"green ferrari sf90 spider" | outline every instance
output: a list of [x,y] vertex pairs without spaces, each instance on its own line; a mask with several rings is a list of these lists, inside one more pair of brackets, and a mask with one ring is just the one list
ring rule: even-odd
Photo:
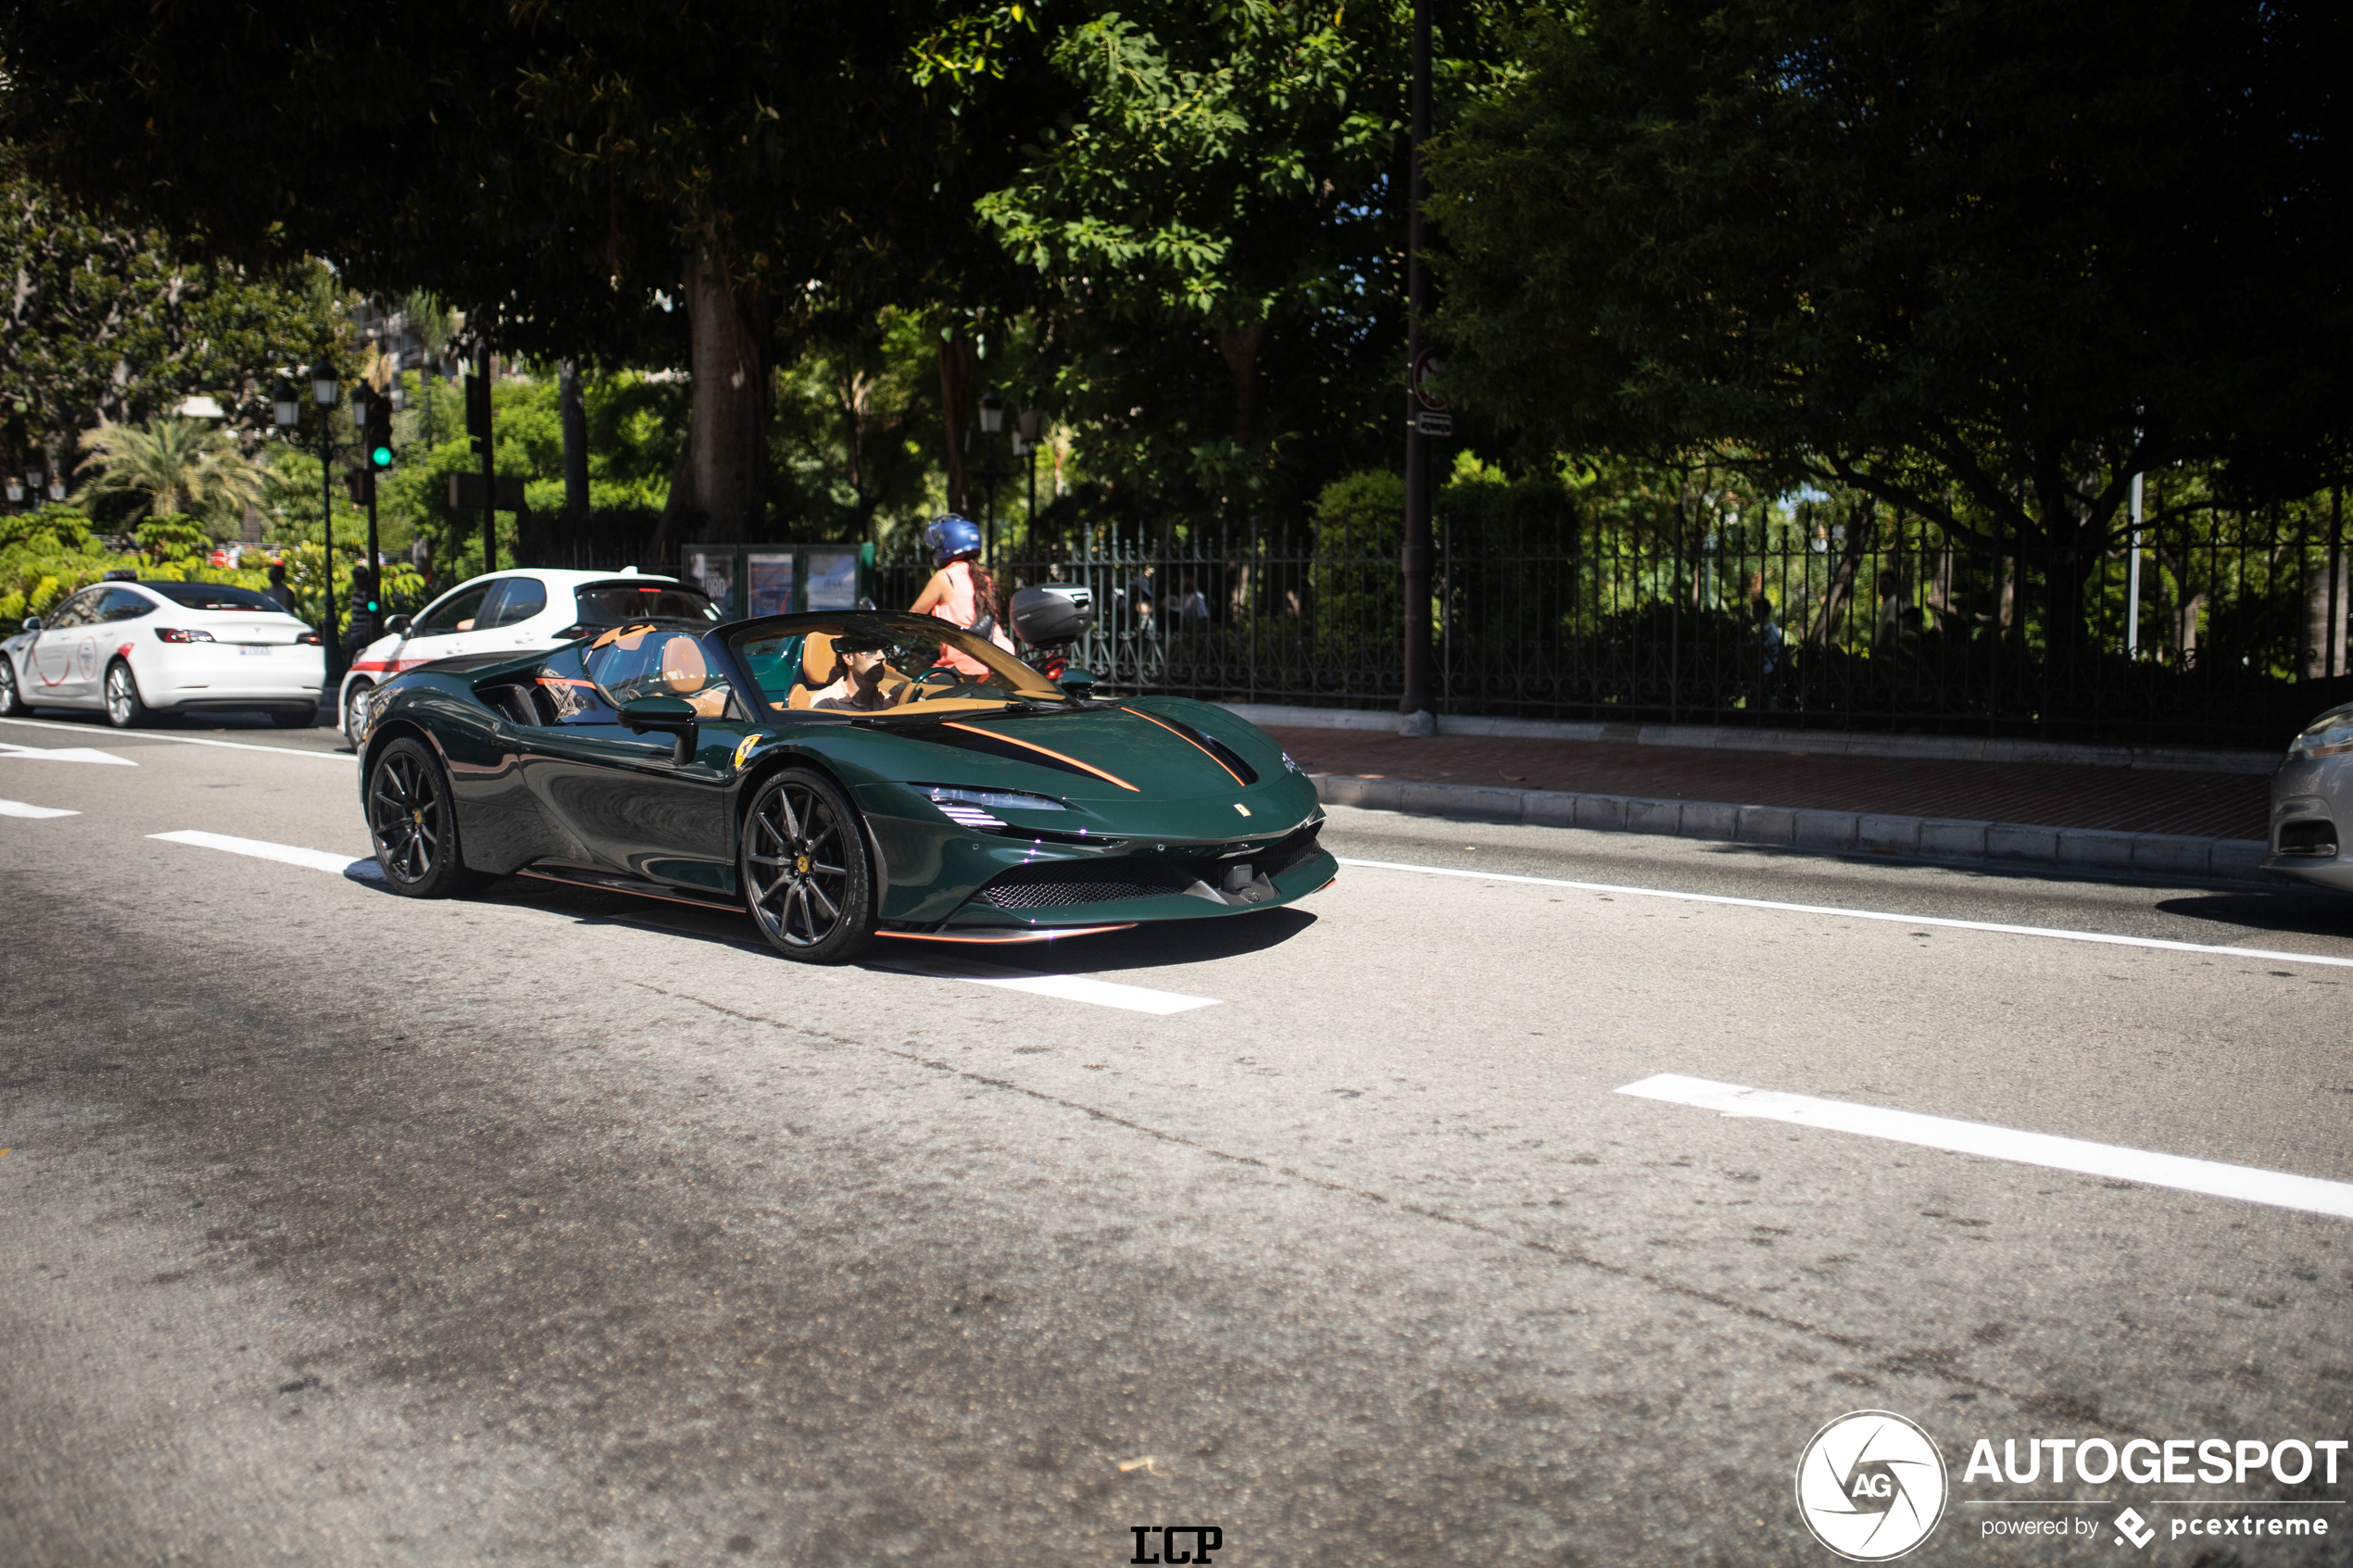
[[387,885],[409,897],[447,897],[510,873],[749,912],[779,952],[808,962],[844,961],[876,941],[1013,943],[1272,909],[1321,888],[1338,869],[1316,840],[1323,818],[1311,783],[1267,735],[1221,708],[1178,698],[1096,701],[1076,671],[1058,685],[990,643],[930,618],[884,612],[824,612],[762,618],[719,626],[645,622],[523,657],[470,656],[413,669],[378,689],[358,737],[363,808]]

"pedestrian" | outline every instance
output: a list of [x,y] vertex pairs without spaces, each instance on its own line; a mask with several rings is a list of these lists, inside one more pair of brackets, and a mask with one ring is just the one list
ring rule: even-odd
[[[934,554],[937,569],[911,608],[912,613],[928,614],[985,637],[1010,654],[1015,649],[1000,626],[1000,610],[997,587],[990,574],[979,562],[982,543],[980,528],[963,517],[947,513],[927,525],[925,536]],[[940,663],[970,676],[986,677],[989,671],[978,660],[943,644]]]
[[1760,594],[1753,601],[1753,614],[1757,624],[1759,671],[1758,706],[1769,709],[1780,709],[1779,678],[1785,651],[1785,633],[1775,619],[1775,607],[1769,598]]
[[286,582],[286,570],[282,561],[271,561],[268,568],[269,585],[263,596],[277,604],[289,614],[295,613],[296,601],[294,593]]

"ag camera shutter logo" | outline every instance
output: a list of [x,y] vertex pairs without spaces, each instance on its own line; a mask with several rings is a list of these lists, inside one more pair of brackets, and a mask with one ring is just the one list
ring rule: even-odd
[[1795,1481],[1801,1517],[1818,1541],[1838,1556],[1854,1562],[1878,1562],[1903,1557],[1925,1540],[1941,1518],[1948,1495],[1947,1471],[1933,1440],[1915,1423],[1887,1411],[1860,1411],[1843,1415],[1815,1433],[1802,1456]]

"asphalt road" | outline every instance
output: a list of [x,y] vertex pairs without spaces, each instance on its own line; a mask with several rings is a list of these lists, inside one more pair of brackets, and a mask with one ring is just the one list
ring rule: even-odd
[[[1976,1440],[2353,1439],[2353,1213],[2314,1211],[2353,1189],[2353,902],[2247,889],[2069,881],[1335,809],[1327,843],[1353,865],[1302,907],[961,965],[927,952],[835,972],[786,964],[735,919],[510,880],[468,902],[405,901],[335,866],[366,854],[354,763],[333,734],[0,722],[0,1564],[1129,1562],[1139,1524],[1216,1526],[1216,1563],[1828,1563],[1793,1495],[1806,1439],[1842,1411],[1882,1408],[1920,1423],[1943,1450],[1952,1500],[1914,1562],[2336,1562],[2353,1558],[2353,1454],[2334,1482],[2143,1485],[1964,1480]],[[2297,1208],[2095,1173],[1617,1093],[1663,1073],[2244,1168],[2336,1183]],[[2231,1513],[2330,1520],[2334,1535],[2209,1542],[2172,1527]],[[152,834],[193,832],[311,851],[309,865]],[[1988,1534],[1990,1519],[2095,1520],[2067,1538]],[[2144,1553],[2108,1524],[2128,1503],[2160,1532]]]

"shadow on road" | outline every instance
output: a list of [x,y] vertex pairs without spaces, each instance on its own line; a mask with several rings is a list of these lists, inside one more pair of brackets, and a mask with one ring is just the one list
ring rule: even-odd
[[2159,900],[2154,907],[2160,911],[2183,918],[2267,932],[2296,933],[2331,936],[2353,936],[2353,897],[2317,891],[2220,893]]
[[[1132,969],[1162,969],[1212,961],[1271,949],[1315,924],[1315,915],[1295,906],[1265,911],[1137,927],[1126,931],[1001,947],[883,939],[871,955],[874,960],[901,965],[931,959],[981,963],[1044,974],[1097,974]],[[698,941],[720,943],[764,954],[774,952],[745,915],[528,879],[508,878],[478,896],[481,902],[534,908],[570,915],[583,923],[624,923]],[[380,882],[353,881],[395,897]]]

